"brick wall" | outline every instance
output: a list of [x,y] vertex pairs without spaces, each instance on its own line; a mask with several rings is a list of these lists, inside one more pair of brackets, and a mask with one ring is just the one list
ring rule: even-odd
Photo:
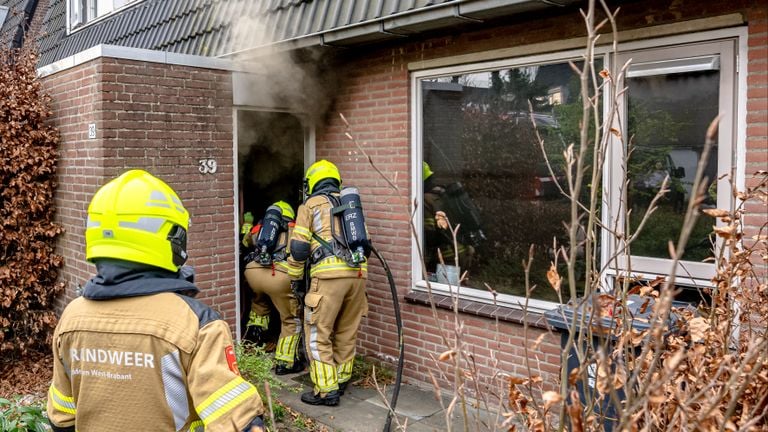
[[45,91],[52,96],[53,124],[58,128],[61,134],[57,172],[58,188],[56,196],[57,218],[65,230],[58,243],[58,253],[64,257],[64,266],[59,276],[66,285],[64,296],[59,299],[58,309],[62,309],[74,297],[76,286],[84,284],[93,273],[94,268],[85,262],[85,251],[84,230],[86,218],[86,210],[91,196],[102,182],[104,177],[101,158],[102,154],[100,140],[87,140],[87,124],[97,122],[96,111],[101,102],[97,87],[97,68],[100,62],[96,60],[45,78],[43,82]]
[[[749,12],[747,99],[747,137],[746,166],[745,170],[747,187],[756,186],[757,180],[753,174],[760,170],[764,171],[768,170],[768,5],[764,1],[762,8],[756,7]],[[748,214],[745,219],[746,242],[754,234],[761,230],[765,234],[765,226],[768,221],[768,207],[766,203],[753,200],[744,206]],[[753,261],[762,275],[768,275],[768,262],[756,255]]]
[[[334,113],[317,135],[317,157],[330,159],[338,164],[346,183],[358,186],[363,194],[372,237],[392,268],[401,296],[411,289],[411,252],[409,219],[410,197],[410,111],[408,63],[494,49],[583,36],[582,21],[576,10],[567,10],[560,13],[550,11],[545,18],[520,17],[509,21],[503,26],[488,26],[488,30],[453,34],[416,41],[395,42],[377,49],[350,52],[345,55],[342,69],[348,71],[343,80],[333,111],[343,113],[352,125],[353,132],[380,169],[398,184],[399,191],[392,191],[344,136],[344,126]],[[618,29],[623,30],[740,12],[749,23],[749,122],[747,148],[747,173],[766,168],[766,103],[768,92],[766,81],[766,54],[768,50],[765,8],[767,1],[702,2],[690,0],[674,1],[658,1],[622,2]],[[439,376],[438,368],[431,358],[445,349],[438,335],[440,330],[454,328],[452,315],[442,310],[436,323],[428,307],[404,302],[401,297],[407,347],[405,375],[415,381],[428,382],[430,373]],[[491,352],[495,352],[499,370],[512,373],[522,373],[523,326],[501,322],[497,330],[493,320],[460,314],[465,321],[468,340],[475,342],[475,359],[484,371],[490,372]],[[370,312],[361,329],[359,347],[362,352],[390,360],[396,359],[397,336],[386,280],[379,266],[372,264],[369,286]],[[545,334],[540,345],[530,353],[540,361],[539,371],[547,382],[555,382],[559,366],[559,339],[557,334]],[[750,217],[748,228],[753,231],[765,221],[765,207],[751,206],[759,215]],[[532,329],[527,340],[534,341],[543,330]]]
[[[88,200],[98,185],[127,168],[141,167],[163,177],[177,190],[192,214],[190,263],[196,267],[205,299],[234,324],[235,264],[231,91],[228,73],[184,67],[101,58],[45,78],[46,89],[54,96],[55,123],[61,130],[63,139],[59,169],[58,218],[67,230],[59,246],[66,260],[62,278],[67,284],[66,302],[72,298],[75,285],[86,281],[95,269],[84,261],[83,227]],[[477,32],[453,33],[440,37],[345,52],[342,62],[345,72],[332,114],[317,132],[317,157],[336,161],[347,183],[361,188],[371,233],[381,253],[388,259],[399,290],[407,347],[406,375],[411,381],[426,383],[430,373],[440,376],[432,357],[444,350],[438,332],[453,327],[453,314],[440,310],[436,321],[428,307],[406,303],[402,297],[411,290],[411,248],[409,214],[411,200],[409,62],[579,36],[583,33],[577,12],[570,10],[540,18],[522,17]],[[749,21],[747,173],[766,167],[768,84],[766,80],[768,26],[765,11],[766,1],[699,2],[691,0],[658,0],[643,2],[623,2],[619,22],[621,30],[739,12]],[[490,373],[493,356],[498,360],[498,369],[522,375],[524,337],[521,325],[482,318],[463,313],[468,341],[474,344],[475,359],[483,371]],[[391,361],[397,357],[397,339],[387,279],[373,259],[369,284],[370,312],[360,331],[359,349]],[[534,328],[527,337],[532,341],[544,334],[539,346],[528,345],[546,382],[554,382],[559,366],[559,338]],[[394,192],[368,165],[361,152],[347,139],[337,112],[343,112],[352,126],[354,135],[399,189]],[[214,176],[204,176],[197,171],[198,158],[216,158],[220,171]],[[765,207],[751,206],[756,215],[747,220],[752,232],[766,220],[760,216]],[[87,139],[87,124],[97,123],[97,139]]]
[[[215,308],[234,326],[235,318],[235,240],[233,182],[232,90],[230,73],[189,67],[102,58],[46,78],[44,82],[54,101],[55,124],[63,132],[59,171],[58,216],[66,231],[58,247],[66,260],[61,279],[68,285],[64,301],[72,300],[76,284],[83,284],[96,269],[84,261],[84,227],[88,202],[98,186],[128,169],[142,168],[162,178],[177,191],[192,217],[189,239],[190,264],[195,267],[202,299]],[[202,175],[198,169],[198,159],[211,158],[217,160],[218,170],[214,175]],[[96,123],[97,139],[87,139],[88,123]]]

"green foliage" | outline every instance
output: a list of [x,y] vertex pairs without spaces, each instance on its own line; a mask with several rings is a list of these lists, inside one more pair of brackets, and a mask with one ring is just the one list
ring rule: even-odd
[[41,432],[50,431],[49,423],[45,415],[45,408],[43,402],[39,401],[35,402],[25,402],[18,397],[11,401],[7,399],[0,398],[0,430],[7,432]]
[[0,330],[0,360],[10,361],[32,350],[43,350],[48,348],[56,322],[53,301],[63,289],[63,283],[57,283],[58,270],[63,264],[63,258],[55,253],[56,240],[63,230],[54,221],[54,202],[57,153],[59,133],[46,122],[50,116],[49,99],[43,92],[36,71],[37,55],[25,48],[19,51],[0,50],[0,157],[0,183],[3,187],[0,191]]
[[283,421],[286,416],[287,412],[287,410],[285,406],[281,403],[279,401],[275,401],[275,403],[273,403],[273,412],[274,418],[276,422],[280,422]]
[[353,365],[352,373],[350,383],[360,383],[362,386],[371,387],[375,384],[373,379],[375,371],[376,382],[380,385],[390,384],[394,382],[394,373],[383,363],[360,355],[356,355]]
[[[631,246],[631,251],[633,255],[663,258],[669,258],[668,241],[675,241],[679,238],[683,223],[683,214],[674,210],[662,201],[660,206],[649,218],[643,230]],[[712,238],[715,221],[712,217],[702,214],[696,221],[685,249],[684,260],[693,261],[702,261],[712,256]],[[640,208],[630,218],[630,224],[632,231],[636,230],[645,208]]]
[[239,370],[244,379],[254,384],[264,399],[264,388],[263,384],[266,380],[272,388],[281,388],[284,384],[275,378],[271,371],[274,365],[274,362],[270,354],[265,351],[264,348],[247,341],[245,341],[235,346]]
[[298,416],[294,419],[293,424],[293,426],[301,430],[307,430],[308,426],[306,421],[304,417]]

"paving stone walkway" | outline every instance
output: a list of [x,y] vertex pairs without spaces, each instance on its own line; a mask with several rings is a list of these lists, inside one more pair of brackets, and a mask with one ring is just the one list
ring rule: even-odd
[[[387,408],[381,396],[375,389],[363,388],[351,385],[347,389],[338,406],[334,407],[308,405],[300,401],[301,393],[311,389],[307,372],[300,374],[277,377],[285,384],[284,388],[274,390],[278,399],[291,408],[338,432],[382,432],[387,416]],[[442,432],[447,430],[444,410],[436,399],[434,392],[411,385],[403,384],[399,393],[396,411],[400,425],[405,425],[406,432]],[[454,432],[465,430],[461,414],[455,414],[452,419]],[[478,420],[487,421],[488,414],[473,412],[470,416],[472,424]],[[390,431],[395,432],[398,425],[393,419]],[[391,399],[391,389],[387,389],[387,400]],[[485,430],[481,426],[477,430]],[[471,425],[469,430],[475,430]]]

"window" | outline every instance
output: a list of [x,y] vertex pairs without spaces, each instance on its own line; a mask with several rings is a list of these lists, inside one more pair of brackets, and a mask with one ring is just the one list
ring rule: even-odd
[[0,28],[2,28],[8,14],[9,8],[5,6],[0,6]]
[[135,3],[142,0],[68,0],[68,16],[69,30],[74,30],[98,18],[105,16],[130,4]]
[[[413,73],[414,190],[420,207],[416,221],[426,265],[424,273],[414,250],[413,272],[416,289],[424,289],[423,273],[431,282],[434,290],[448,292],[465,270],[469,277],[458,290],[463,299],[518,307],[525,293],[524,260],[533,252],[530,283],[537,286],[528,305],[533,310],[551,309],[558,299],[545,277],[553,257],[553,239],[566,248],[568,239],[564,223],[569,221],[569,204],[556,185],[564,180],[564,150],[569,143],[578,143],[581,104],[577,77],[569,65],[571,60],[580,68],[579,53],[569,52]],[[736,51],[744,49],[741,30],[724,30],[626,44],[617,61],[620,66],[632,58],[623,86],[627,86],[620,103],[622,137],[631,137],[631,146],[616,139],[607,154],[600,194],[604,199],[599,210],[603,226],[635,228],[665,176],[669,178],[670,191],[629,250],[621,250],[606,231],[601,232],[598,253],[609,286],[618,277],[649,280],[675,272],[677,285],[693,300],[702,298],[701,287],[707,287],[715,269],[710,259],[715,240],[711,233],[715,220],[701,213],[677,269],[672,270],[667,242],[677,240],[702,151],[707,127],[716,116],[721,115],[717,141],[704,165],[708,188],[702,208],[731,208],[730,179],[743,183],[743,173],[735,167],[736,150],[744,135],[737,135],[736,123],[743,106],[737,102]],[[455,267],[449,233],[439,228],[438,210],[445,213],[453,225],[461,224],[458,236],[459,268]],[[542,153],[531,124],[532,116],[545,143]],[[593,185],[583,184],[585,202]],[[440,264],[436,250],[441,251],[445,265]],[[598,70],[607,57],[598,56]],[[548,158],[553,171],[548,170],[544,155]],[[487,287],[499,293],[495,299]],[[529,115],[528,100],[534,109]]]
[[[621,253],[615,270],[620,273],[629,269],[635,274],[667,274],[672,271],[667,244],[669,240],[676,241],[680,234],[684,215],[692,195],[693,180],[703,152],[706,130],[712,120],[721,115],[717,140],[703,165],[708,189],[701,208],[731,208],[729,177],[733,176],[735,89],[735,42],[731,40],[669,48],[651,49],[623,54],[617,61],[633,60],[624,83],[627,89],[622,108],[626,119],[625,136],[631,137],[631,142],[613,151],[611,165],[613,169],[612,180],[605,186],[611,190],[612,204],[611,221],[632,230],[636,228],[664,179],[668,178],[670,192],[659,203],[635,242],[630,245],[628,253]],[[706,285],[715,272],[710,259],[715,239],[711,232],[716,220],[702,213],[695,224],[676,275],[691,286]],[[623,197],[617,187],[625,177],[628,181],[628,192]],[[623,208],[631,209],[629,221],[623,219]],[[621,160],[628,155],[626,168]]]
[[[525,296],[525,273],[523,264],[532,249],[531,284],[538,285],[531,295],[535,300],[558,302],[558,295],[547,283],[546,272],[554,258],[553,238],[563,246],[569,237],[564,223],[570,219],[570,202],[560,191],[557,183],[564,185],[564,151],[570,143],[578,142],[578,126],[582,113],[578,78],[565,58],[555,61],[466,72],[459,71],[420,78],[417,82],[420,98],[422,177],[423,244],[428,279],[438,284],[456,283],[459,274],[467,270],[469,277],[463,285],[479,293],[487,292],[487,285],[503,295]],[[452,225],[461,224],[458,234],[459,265],[456,269],[450,231],[440,228],[437,211],[445,212]],[[546,159],[539,145],[531,117],[544,140]],[[437,250],[442,254],[445,265],[440,263]],[[529,114],[529,100],[533,108],[533,115]]]

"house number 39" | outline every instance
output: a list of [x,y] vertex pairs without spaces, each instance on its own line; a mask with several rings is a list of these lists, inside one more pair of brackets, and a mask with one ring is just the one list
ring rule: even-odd
[[205,174],[214,174],[217,170],[217,162],[213,159],[199,159],[199,169],[200,173]]

